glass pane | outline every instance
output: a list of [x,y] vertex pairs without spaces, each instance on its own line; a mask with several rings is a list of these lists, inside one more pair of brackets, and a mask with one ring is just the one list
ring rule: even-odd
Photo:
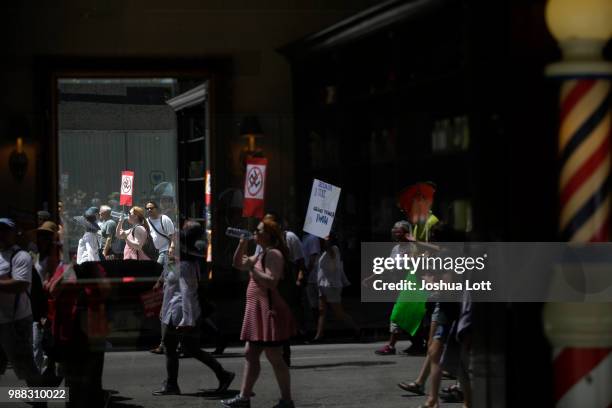
[[64,207],[63,219],[65,227],[64,246],[65,255],[74,254],[84,230],[74,223],[74,216],[83,215],[89,207],[110,206],[116,222],[120,215],[128,213],[128,206],[120,206],[121,171],[129,170],[134,172],[133,194],[133,205],[144,208],[147,200],[155,200],[177,226],[177,132],[175,111],[164,102],[176,94],[177,84],[174,79],[63,79],[58,81],[58,124],[60,191],[59,198]]

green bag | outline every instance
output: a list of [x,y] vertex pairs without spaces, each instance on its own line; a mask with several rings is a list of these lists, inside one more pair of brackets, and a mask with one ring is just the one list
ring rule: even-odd
[[[390,320],[397,325],[403,330],[411,335],[415,335],[415,334],[419,328],[426,311],[425,304],[429,293],[425,291],[411,291],[407,290],[400,293],[392,311]],[[414,275],[408,274],[405,279],[416,283],[416,278]]]

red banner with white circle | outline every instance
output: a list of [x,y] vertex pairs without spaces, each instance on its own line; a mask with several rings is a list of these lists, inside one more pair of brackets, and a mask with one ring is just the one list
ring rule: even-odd
[[243,216],[246,217],[255,217],[262,218],[264,214],[265,181],[267,164],[267,159],[263,158],[251,158],[247,160],[244,195]]
[[121,179],[120,196],[120,205],[126,205],[131,206],[132,204],[133,193],[134,179],[134,171],[123,171]]

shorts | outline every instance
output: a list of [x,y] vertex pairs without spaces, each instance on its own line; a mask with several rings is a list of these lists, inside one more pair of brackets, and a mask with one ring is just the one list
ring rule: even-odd
[[315,284],[308,284],[307,289],[307,295],[309,304],[311,308],[317,308],[319,303],[319,298],[324,297],[328,303],[341,303],[341,298],[342,288],[336,287],[321,287]]
[[436,305],[431,317],[431,322],[435,322],[439,324],[449,324],[448,320],[445,313],[444,312],[440,306],[440,303],[436,303]]
[[446,324],[438,324],[436,327],[435,334],[434,332],[433,338],[434,340],[438,340],[442,342],[443,343],[445,343],[448,337],[450,329],[450,326]]

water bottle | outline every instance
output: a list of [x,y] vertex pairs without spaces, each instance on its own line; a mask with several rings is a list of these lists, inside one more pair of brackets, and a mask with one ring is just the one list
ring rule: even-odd
[[128,214],[125,214],[121,212],[117,211],[111,211],[111,218],[116,219],[121,222],[123,220],[121,219],[126,219],[128,218]]
[[242,238],[242,237],[246,240],[250,240],[254,238],[253,234],[247,230],[238,228],[230,227],[229,226],[226,230],[225,235],[230,237],[237,238]]

